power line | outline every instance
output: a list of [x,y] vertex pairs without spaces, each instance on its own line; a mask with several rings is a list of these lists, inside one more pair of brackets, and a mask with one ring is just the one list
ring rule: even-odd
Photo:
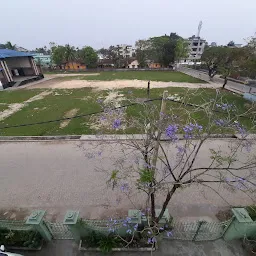
[[[106,111],[104,110],[100,110],[102,111],[93,112],[86,114],[77,115],[72,117],[63,118],[50,120],[46,121],[37,122],[33,123],[19,124],[18,125],[6,126],[0,127],[0,130],[4,129],[15,128],[31,126],[45,124],[56,122],[59,122],[67,120],[72,120],[72,119],[85,117],[98,114],[103,113]],[[144,103],[147,103],[159,100],[162,100],[162,97],[160,98],[149,99],[142,102],[138,102],[132,103],[114,108],[109,109],[109,111],[113,111],[119,109],[128,107]]]
[[[30,123],[13,125],[11,126],[4,126],[0,127],[0,130],[4,129],[15,128],[31,126],[38,125],[46,124],[55,122],[59,122],[67,120],[71,120],[73,119],[85,117],[98,114],[103,113],[106,111],[104,110],[100,110],[102,111],[93,112],[86,114],[77,115],[72,117],[62,118],[45,121]],[[144,103],[147,103],[155,101],[162,100],[162,97],[159,98],[149,99],[142,102],[138,102],[132,103],[114,108],[110,109],[109,110],[109,111],[113,111],[115,110],[124,108],[137,105]],[[168,101],[170,101],[192,107],[197,107],[203,109],[205,108],[202,106],[190,103],[186,103],[181,101],[174,100],[174,99],[167,98]],[[226,114],[226,113],[219,110],[213,110],[214,112]],[[251,117],[241,116],[240,115],[241,118],[252,119]]]

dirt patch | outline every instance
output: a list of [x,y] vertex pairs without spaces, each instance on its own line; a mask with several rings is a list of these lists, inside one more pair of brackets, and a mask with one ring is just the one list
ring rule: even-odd
[[[70,118],[74,116],[78,113],[79,109],[73,109],[65,113],[64,118]],[[70,122],[72,120],[66,120],[62,122],[61,121],[60,128],[62,129],[66,127]]]
[[98,99],[100,104],[101,104],[103,109],[105,109],[104,113],[100,116],[97,115],[90,118],[90,128],[95,130],[108,131],[114,129],[118,130],[122,129],[123,130],[126,128],[124,124],[125,124],[126,116],[126,110],[125,108],[121,108],[116,110],[111,110],[114,108],[120,107],[122,102],[122,101],[127,100],[126,99],[123,94],[121,94],[117,91],[109,91],[107,96],[104,98],[102,97]]
[[39,100],[44,99],[44,97],[52,93],[51,91],[45,91],[31,98],[24,102],[27,103],[31,103],[31,102]]
[[25,105],[24,103],[15,103],[13,104],[9,104],[8,109],[5,110],[0,113],[0,121],[1,121],[15,113],[22,109]]
[[29,99],[23,103],[18,103],[10,104],[8,105],[8,109],[4,110],[5,111],[0,112],[0,121],[1,121],[12,115],[20,110],[30,103],[34,101],[40,100],[44,98],[46,96],[52,93],[51,91],[45,91]]
[[[95,88],[101,90],[114,89],[131,87],[136,88],[147,88],[147,81],[137,80],[125,80],[103,81],[96,81],[78,80],[74,80],[66,81],[54,80],[56,81],[51,80],[51,81],[43,83],[38,84],[34,86],[29,87],[29,89],[40,88],[65,89],[86,88],[84,87]],[[162,82],[152,81],[151,84],[151,88],[158,88],[175,87],[198,88],[216,88],[220,86],[218,85],[202,83],[188,83],[166,82]]]

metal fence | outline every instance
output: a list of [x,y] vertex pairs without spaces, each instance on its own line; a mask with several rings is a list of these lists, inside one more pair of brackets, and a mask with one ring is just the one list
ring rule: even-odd
[[172,221],[171,225],[172,228],[171,235],[167,237],[165,238],[172,239],[182,240],[193,241],[209,241],[218,239],[222,237],[230,224],[231,224],[232,220],[232,219],[222,222],[208,222],[204,221],[190,222]]
[[[43,224],[51,235],[53,239],[71,239],[75,239],[78,237],[82,237],[92,231],[99,232],[106,234],[113,230],[120,235],[125,235],[128,228],[123,225],[123,220],[115,220],[114,223],[108,220],[85,220],[81,219],[73,226],[67,225],[62,222],[57,222],[43,221],[42,225]],[[208,222],[204,221],[190,222],[176,221],[174,220],[170,223],[171,231],[170,230],[171,235],[165,238],[172,239],[192,241],[209,241],[218,239],[223,237],[230,224],[232,223],[232,219],[226,221],[222,222]],[[0,233],[1,229],[18,230],[32,230],[34,227],[30,225],[26,224],[26,221],[9,220],[0,220]]]
[[33,229],[33,227],[29,225],[26,224],[26,221],[14,220],[0,220],[0,229],[18,230],[29,230]]

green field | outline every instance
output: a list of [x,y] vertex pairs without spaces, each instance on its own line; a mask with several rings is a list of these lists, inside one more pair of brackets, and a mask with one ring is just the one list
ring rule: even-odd
[[168,71],[121,71],[113,72],[109,71],[109,72],[105,71],[107,72],[101,72],[99,75],[87,76],[67,77],[61,78],[65,80],[71,79],[92,80],[108,81],[115,80],[132,80],[136,79],[139,80],[154,81],[173,82],[177,82],[198,83],[206,83],[206,82],[196,78],[190,76],[180,72]]
[[[93,112],[102,111],[101,105],[97,102],[98,98],[103,99],[108,95],[110,91],[97,91],[90,88],[82,88],[84,89],[52,90],[51,94],[47,96],[43,99],[28,103],[22,109],[0,122],[0,135],[32,135],[36,135],[40,136],[45,135],[54,135],[95,134],[100,131],[90,125],[97,116],[83,117],[72,119],[65,127],[60,128],[61,122],[53,122],[45,124],[35,125],[24,127],[1,129],[1,127],[32,123],[58,119],[65,117],[70,110],[77,109],[76,115],[89,114]],[[189,95],[189,102],[197,104],[208,102],[216,97],[216,91],[211,89],[189,89],[173,87],[167,89],[170,95],[177,94],[180,96]],[[7,91],[1,92],[0,97],[0,103],[8,103],[6,104],[21,102],[30,98],[35,95],[45,90],[29,90]],[[142,101],[147,99],[146,91],[142,89],[126,88],[117,91],[122,97],[121,105],[129,103],[131,99],[138,99]],[[224,101],[235,105],[241,113],[246,110],[250,104],[240,96],[228,92],[222,91],[221,93]],[[142,109],[142,105],[137,105],[126,108],[126,118],[137,117]],[[203,125],[207,124],[207,119],[203,111],[199,110],[190,114],[198,123]],[[179,110],[180,104],[168,101],[167,106],[167,112],[174,110],[176,115],[187,115],[183,110]],[[151,89],[151,98],[161,97],[163,92],[167,88],[163,89]],[[131,133],[141,132],[133,128],[129,128],[124,132]],[[244,119],[240,121],[247,126],[251,126],[248,119]],[[152,104],[160,105],[161,101],[154,101]],[[7,108],[7,105],[1,104],[2,110]],[[116,133],[115,129],[107,132],[110,133]],[[189,106],[186,111],[190,111]],[[121,134],[123,131],[119,131]]]

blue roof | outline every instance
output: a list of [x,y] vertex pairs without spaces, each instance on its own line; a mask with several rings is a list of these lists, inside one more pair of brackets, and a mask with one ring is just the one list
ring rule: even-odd
[[26,52],[21,52],[13,50],[7,49],[0,49],[0,59],[3,58],[21,57],[27,57],[34,56],[30,53]]

